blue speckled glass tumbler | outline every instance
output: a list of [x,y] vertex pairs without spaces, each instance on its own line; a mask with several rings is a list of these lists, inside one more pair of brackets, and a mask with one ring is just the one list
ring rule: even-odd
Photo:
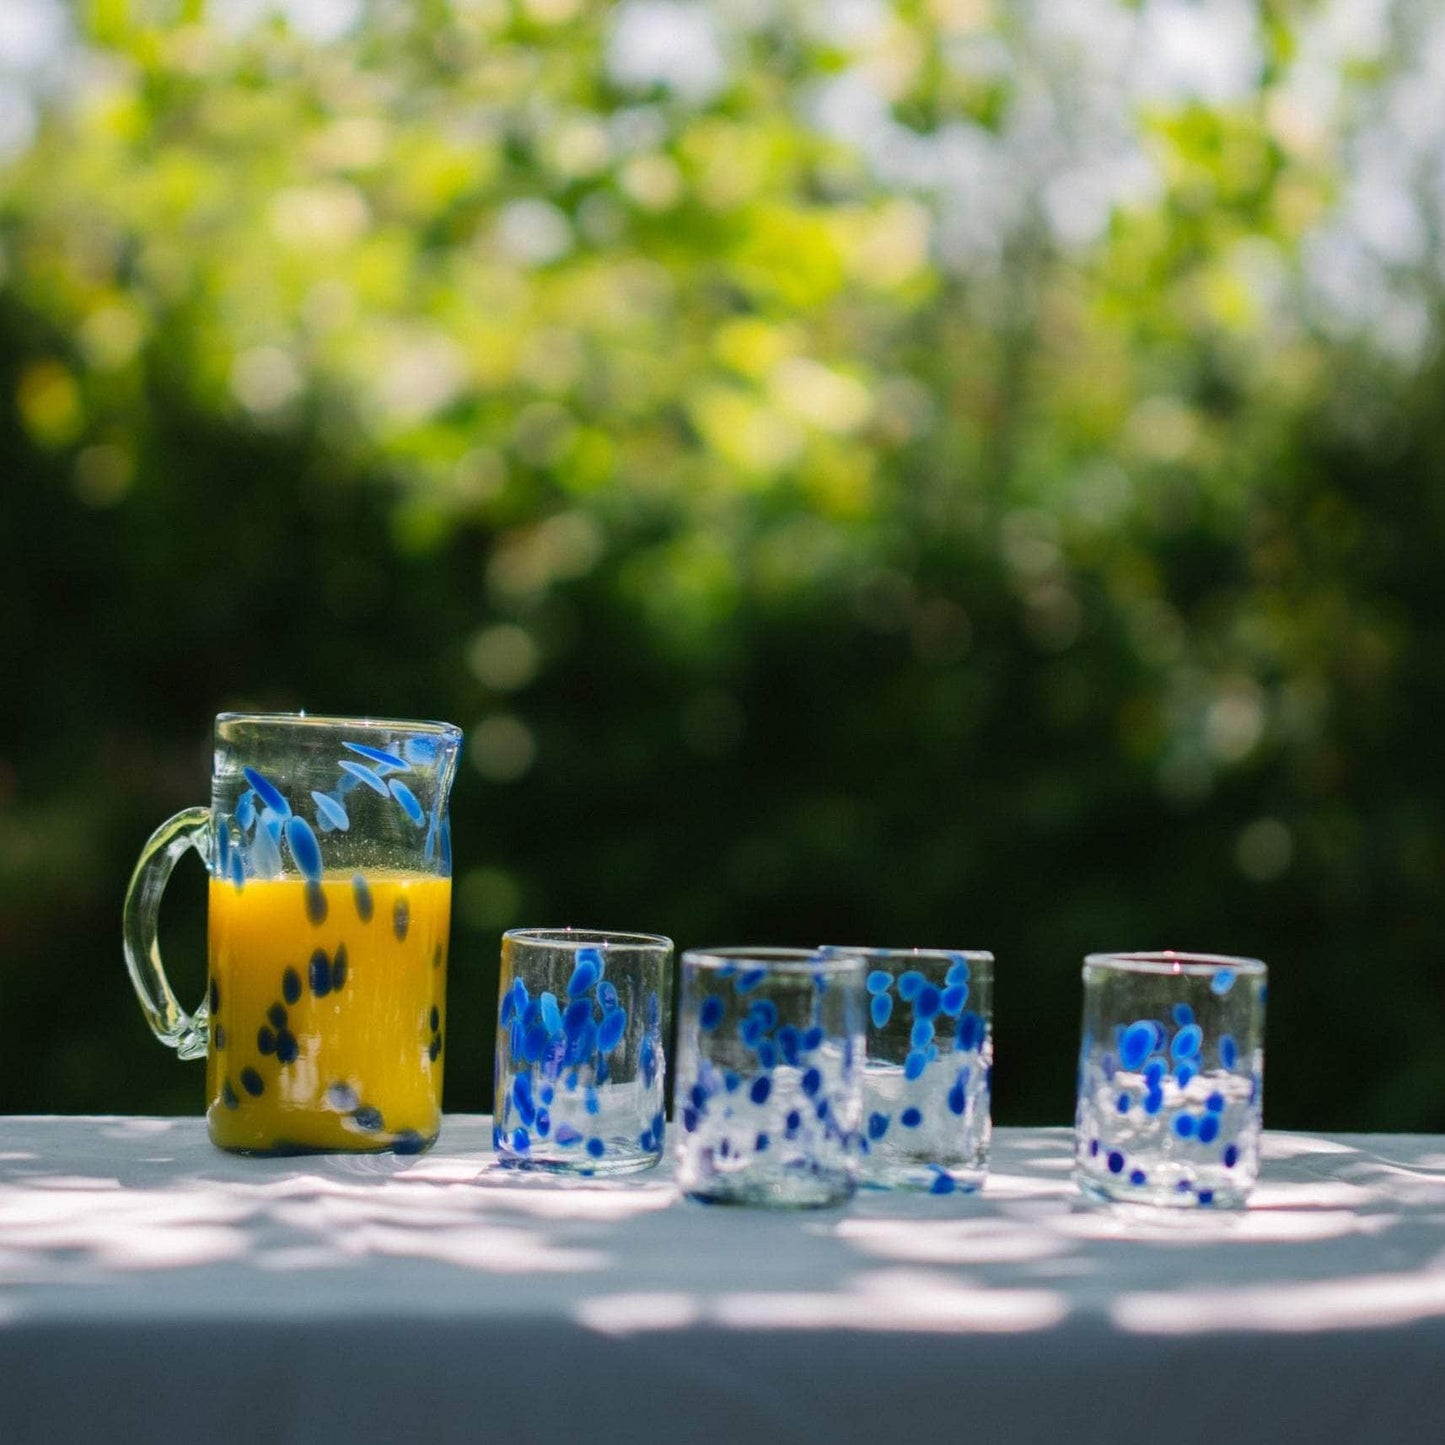
[[512,929],[503,937],[495,1073],[494,1144],[501,1163],[515,1167],[588,1174],[631,1172],[656,1165],[664,1148],[664,1037],[673,950],[672,940],[657,935],[564,929]]
[[1241,1207],[1257,1179],[1262,1121],[1263,1030],[1268,970],[1257,959],[1169,952],[1093,954],[1083,964],[1084,1009],[1076,1120],[1076,1177],[1085,1195],[1098,1201],[1181,1207]]
[[676,1143],[679,1183],[687,1195],[703,1202],[822,1208],[848,1199],[856,1188],[864,1047],[863,962],[857,955],[770,947],[690,951],[683,955],[675,1116],[681,1124]]
[[866,960],[869,1019],[865,1076],[862,1181],[872,1186],[925,1190],[937,1194],[977,1190],[985,1180],[991,1136],[990,1094],[993,1051],[991,1013],[994,956],[988,952],[923,949],[848,949]]

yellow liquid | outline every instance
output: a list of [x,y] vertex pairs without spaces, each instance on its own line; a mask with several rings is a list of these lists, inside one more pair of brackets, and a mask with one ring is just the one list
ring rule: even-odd
[[240,891],[224,878],[210,880],[208,933],[212,1012],[207,1074],[209,1135],[220,1148],[255,1152],[417,1150],[432,1142],[440,1126],[450,879],[428,875],[376,874],[359,886],[350,878],[326,877],[317,885],[294,879],[248,880]]

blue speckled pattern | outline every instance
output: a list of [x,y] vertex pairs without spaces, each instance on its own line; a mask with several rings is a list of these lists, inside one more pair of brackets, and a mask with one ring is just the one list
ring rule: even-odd
[[744,950],[685,955],[679,1019],[678,1129],[675,1142],[679,1182],[690,1196],[703,1201],[815,1206],[839,1202],[853,1193],[864,1134],[861,1087],[866,997],[861,961],[835,958],[823,951]]
[[[663,1006],[670,975],[671,941],[646,935],[576,933],[568,930],[513,930],[504,937],[496,1057],[497,1151],[504,1164],[585,1173],[619,1172],[654,1165],[665,1148]],[[517,1147],[518,1129],[525,1135],[525,1147]]]
[[1092,956],[1084,966],[1085,1002],[1076,1121],[1076,1175],[1086,1195],[1108,1201],[1150,1203],[1175,1208],[1222,1208],[1243,1205],[1257,1176],[1261,1119],[1265,970],[1258,961],[1183,954]]
[[981,1187],[986,1176],[991,1128],[990,1090],[993,1046],[991,1037],[992,955],[979,951],[857,948],[868,966],[869,1022],[864,1090],[867,1125],[862,1142],[861,1180],[871,1187],[912,1189],[936,1193],[968,1193]]

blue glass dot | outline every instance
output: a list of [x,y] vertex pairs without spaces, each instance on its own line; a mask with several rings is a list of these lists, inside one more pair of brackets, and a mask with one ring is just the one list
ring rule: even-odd
[[240,1077],[241,1083],[246,1092],[254,1097],[262,1094],[264,1090],[264,1082],[257,1071],[249,1067],[242,1070]]
[[751,992],[761,985],[767,976],[767,970],[763,968],[754,968],[739,973],[734,984],[735,991],[739,994],[745,994]]
[[554,1035],[563,1032],[563,1019],[562,1012],[555,995],[549,991],[543,991],[539,1001],[539,1015],[548,1033]]
[[1101,1057],[1100,1067],[1106,1081],[1112,1081],[1117,1070],[1117,1061],[1111,1053],[1106,1053]]
[[1237,1146],[1231,1142],[1224,1150],[1222,1156],[1222,1162],[1226,1168],[1234,1168],[1238,1161],[1239,1153]]
[[867,1124],[868,1139],[875,1141],[881,1139],[887,1132],[890,1121],[889,1116],[880,1112],[871,1112]]
[[870,1015],[873,1025],[877,1028],[883,1028],[889,1022],[893,1009],[893,1001],[890,994],[877,994],[870,1000]]
[[1100,1142],[1096,1137],[1090,1140],[1089,1151],[1090,1157],[1097,1157],[1100,1149]]
[[643,1040],[640,1055],[640,1060],[643,1076],[644,1087],[651,1089],[655,1083],[657,1072],[657,1063],[656,1048],[650,1036]]
[[619,1006],[620,1002],[618,991],[612,982],[604,980],[597,985],[597,998],[605,1012]]
[[712,1032],[721,1024],[725,1011],[725,1006],[722,999],[716,996],[712,996],[705,999],[700,1007],[699,1018],[699,1028],[705,1032]]
[[511,1147],[515,1153],[527,1153],[530,1149],[531,1141],[528,1132],[525,1128],[519,1127],[513,1131],[511,1138]]
[[918,1018],[914,1023],[911,1030],[910,1038],[912,1046],[916,1049],[925,1049],[933,1041],[934,1031],[934,1025],[931,1019]]
[[230,879],[237,891],[241,891],[244,887],[245,875],[244,861],[239,851],[233,851],[230,858]]
[[387,784],[389,790],[403,811],[413,824],[419,827],[425,823],[425,814],[421,804],[406,784],[396,778],[390,778]]
[[404,759],[391,752],[371,745],[349,741],[343,741],[342,746],[354,753],[389,769],[397,771],[409,771],[409,765]]
[[290,817],[291,810],[288,802],[278,789],[262,774],[257,770],[248,766],[242,769],[244,777],[256,794],[265,805],[283,818]]
[[1178,1193],[1187,1193],[1191,1190],[1192,1186],[1188,1179],[1181,1179],[1177,1181],[1175,1188]]
[[601,978],[603,973],[602,958],[599,950],[592,948],[585,948],[578,951],[575,967],[567,985],[568,998],[575,1000],[580,998],[594,988]]
[[333,992],[340,992],[344,987],[348,970],[348,956],[346,943],[342,942],[338,945],[332,960],[331,977],[332,988]]
[[404,897],[400,897],[395,900],[393,911],[393,932],[398,941],[404,942],[409,931],[410,913],[409,900]]
[[1225,1111],[1226,1102],[1222,1093],[1215,1091],[1210,1094],[1206,1100],[1205,1107],[1210,1113],[1219,1114]]
[[340,759],[337,765],[347,776],[363,784],[372,791],[385,798],[390,796],[386,785],[372,769],[346,759]]
[[950,1173],[939,1168],[929,1188],[929,1193],[936,1195],[947,1195],[953,1193],[956,1188],[956,1182]]
[[288,1065],[296,1061],[299,1055],[299,1043],[289,1029],[281,1029],[276,1036],[276,1054],[279,1064]]
[[606,1152],[605,1142],[599,1137],[593,1136],[586,1141],[586,1151],[592,1158],[601,1158]]
[[916,970],[907,970],[898,977],[897,984],[897,990],[899,997],[908,1002],[912,1002],[927,983],[926,976]]
[[308,980],[313,994],[318,998],[326,997],[331,991],[332,979],[330,961],[324,949],[318,948],[313,953],[308,966]]
[[287,1004],[294,1004],[299,1000],[301,992],[301,982],[300,977],[296,969],[288,966],[283,972],[282,981],[282,994]]
[[318,927],[325,922],[329,912],[329,906],[324,889],[320,883],[314,880],[307,883],[304,900],[307,917],[313,925]]
[[735,1092],[741,1086],[741,1076],[735,1071],[730,1069],[724,1072],[723,1079],[723,1085],[726,1091],[731,1093]]
[[965,1006],[969,995],[969,990],[967,984],[956,984],[943,990],[941,997],[941,1008],[943,1013],[950,1017],[957,1018]]
[[600,1113],[601,1104],[597,1089],[589,1084],[584,1090],[584,1109],[590,1115],[596,1115]]
[[1180,1139],[1188,1139],[1194,1136],[1196,1127],[1194,1118],[1190,1115],[1182,1113],[1175,1116],[1172,1122],[1173,1130]]
[[763,1032],[769,1032],[777,1026],[779,1016],[777,1008],[771,999],[759,998],[752,1001],[748,1008],[748,1017],[757,1021],[761,1026]]
[[319,882],[323,873],[322,855],[316,835],[308,823],[300,817],[294,815],[286,820],[285,833],[293,857],[302,874],[308,881]]
[[791,1066],[795,1066],[799,1063],[801,1039],[800,1032],[791,1025],[787,1025],[777,1031],[776,1042],[784,1061]]
[[772,1079],[766,1075],[761,1075],[754,1079],[749,1089],[749,1096],[755,1105],[764,1105],[772,1092]]
[[263,1025],[258,1031],[257,1040],[257,1051],[263,1055],[274,1055],[276,1044],[274,1030]]
[[1214,976],[1211,981],[1210,986],[1213,993],[1218,996],[1224,996],[1232,989],[1237,975],[1233,969],[1222,968]]
[[768,1134],[764,1132],[759,1132],[756,1136],[754,1147],[755,1151],[759,1153],[764,1152],[770,1147],[770,1139]]
[[384,1129],[384,1118],[381,1111],[377,1108],[372,1106],[363,1106],[355,1110],[352,1117],[357,1126],[368,1132],[376,1132]]
[[1127,1114],[1130,1108],[1131,1102],[1130,1095],[1126,1092],[1121,1092],[1118,1096],[1116,1102],[1116,1109],[1119,1114]]
[[289,1017],[287,1009],[281,1003],[274,1003],[268,1008],[267,1016],[273,1027],[279,1029],[286,1026]]
[[1172,1006],[1171,1014],[1176,1025],[1185,1026],[1195,1023],[1195,1016],[1192,1008],[1187,1002],[1178,1002]]
[[215,1027],[213,1038],[217,1050],[224,1050],[227,1045],[227,1033],[223,1026],[218,1023]]
[[512,1089],[513,1101],[518,1112],[524,1123],[530,1126],[536,1117],[536,1106],[533,1096],[530,1075],[520,1074],[514,1078]]
[[1136,1070],[1142,1066],[1153,1049],[1155,1037],[1155,1027],[1152,1021],[1142,1021],[1133,1022],[1123,1033],[1119,1046],[1120,1061],[1125,1069]]
[[922,1051],[915,1049],[908,1054],[904,1067],[904,1078],[910,1081],[916,1080],[921,1076],[928,1064],[927,1055]]
[[830,1112],[830,1105],[825,1096],[817,1098],[814,1106],[816,1115],[819,1120],[826,1120]]
[[982,1042],[984,1035],[984,1027],[982,1017],[972,1010],[966,1010],[959,1018],[956,1037],[958,1048],[964,1051],[972,1051]]
[[575,1039],[581,1035],[591,1021],[592,1015],[590,1002],[583,997],[569,1002],[563,1014],[563,1029],[569,1039]]
[[539,1018],[523,1027],[521,1056],[530,1063],[537,1063],[542,1060],[547,1051],[550,1040],[546,1028]]
[[428,1056],[432,1063],[436,1062],[442,1051],[442,1035],[436,1034],[430,1041],[428,1047]]
[[1204,1144],[1212,1143],[1218,1136],[1220,1128],[1219,1116],[1208,1114],[1198,1121],[1197,1136],[1200,1142]]
[[1149,1061],[1144,1070],[1144,1077],[1147,1087],[1154,1089],[1159,1088],[1167,1067],[1162,1059],[1154,1058]]
[[867,976],[865,984],[867,992],[873,996],[887,992],[892,984],[892,976],[886,970],[873,970]]
[[1236,1042],[1232,1035],[1226,1034],[1220,1037],[1219,1046],[1219,1054],[1221,1062],[1225,1068],[1231,1070],[1235,1068],[1237,1062],[1238,1052]]
[[771,1069],[777,1067],[779,1060],[779,1051],[777,1046],[772,1040],[764,1038],[757,1044],[756,1055],[759,1066],[765,1069]]
[[785,1121],[787,1132],[790,1137],[795,1134],[801,1126],[802,1119],[800,1111],[796,1109],[791,1109],[787,1115]]
[[1116,1175],[1122,1172],[1125,1165],[1125,1158],[1122,1152],[1113,1150],[1108,1153],[1106,1161],[1109,1171]]
[[810,1068],[804,1072],[801,1081],[801,1086],[805,1094],[811,1097],[815,1096],[822,1085],[822,1074],[817,1068]]
[[940,990],[932,984],[926,983],[917,992],[913,1002],[916,1017],[921,1020],[934,1018],[939,1012],[942,1006],[942,996]]
[[1206,1206],[1212,1205],[1214,1198],[1214,1191],[1211,1189],[1199,1189],[1197,1197],[1200,1204]]
[[256,818],[255,800],[257,795],[252,791],[248,790],[238,800],[235,811],[235,818],[242,831],[250,829]]
[[240,1101],[228,1077],[223,1081],[221,1095],[223,1105],[229,1110],[238,1109]]
[[801,1053],[810,1053],[821,1047],[825,1037],[824,1029],[820,1026],[814,1025],[803,1033],[799,1045]]
[[947,1106],[953,1114],[962,1116],[965,1112],[967,1104],[967,1094],[966,1083],[968,1071],[963,1070],[950,1088],[947,1098]]
[[1175,1071],[1175,1077],[1178,1087],[1182,1089],[1186,1087],[1196,1075],[1196,1069],[1192,1064],[1185,1062],[1179,1064]]
[[1202,1029],[1196,1024],[1188,1024],[1178,1030],[1170,1045],[1171,1056],[1177,1060],[1193,1059],[1198,1056],[1203,1038]]
[[1147,1181],[1147,1175],[1145,1171],[1136,1167],[1130,1174],[1129,1181],[1135,1187],[1143,1186]]
[[945,982],[950,986],[968,983],[971,975],[970,967],[966,958],[958,955],[950,955],[955,959],[947,971]]
[[557,1125],[554,1136],[554,1142],[561,1147],[571,1147],[581,1142],[583,1135],[573,1126],[565,1122]]
[[698,1112],[690,1107],[684,1107],[682,1114],[682,1121],[685,1131],[690,1133],[696,1130],[699,1120]]
[[899,1121],[902,1126],[909,1128],[917,1128],[922,1122],[923,1116],[921,1110],[915,1106],[910,1106],[902,1111],[899,1116]]
[[1143,1100],[1143,1107],[1146,1114],[1152,1116],[1157,1115],[1163,1107],[1164,1099],[1162,1091],[1156,1088],[1147,1091]]
[[604,1054],[611,1053],[621,1041],[626,1027],[627,1014],[625,1009],[618,1007],[605,1014],[601,1024],[598,1029],[598,1049]]
[[646,1016],[649,1029],[656,1029],[660,1022],[660,1006],[657,991],[649,991],[646,1000]]
[[325,793],[312,790],[311,796],[316,807],[318,816],[333,828],[343,832],[349,830],[350,819],[343,805],[336,799]]

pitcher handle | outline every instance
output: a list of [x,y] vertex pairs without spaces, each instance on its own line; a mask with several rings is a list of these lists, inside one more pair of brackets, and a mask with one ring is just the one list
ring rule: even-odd
[[209,864],[211,817],[209,808],[192,807],[175,814],[153,833],[144,847],[128,887],[124,907],[123,927],[125,962],[146,1019],[159,1041],[176,1049],[182,1060],[206,1056],[209,1039],[209,1007],[204,999],[193,1015],[182,1010],[167,979],[160,955],[157,934],[160,900],[175,865],[187,848],[193,847]]

